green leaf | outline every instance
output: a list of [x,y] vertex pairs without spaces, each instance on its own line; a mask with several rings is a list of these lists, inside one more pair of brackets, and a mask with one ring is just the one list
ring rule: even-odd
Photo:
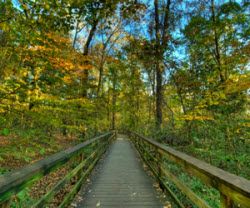
[[21,157],[21,155],[17,153],[15,153],[12,155],[18,158],[16,159],[20,159]]
[[40,150],[40,154],[45,154],[46,152],[44,150]]
[[5,136],[8,136],[10,134],[10,130],[8,129],[4,129],[3,132]]
[[0,161],[3,161],[3,159],[4,158],[0,157]]
[[20,191],[17,195],[17,196],[20,201],[24,201],[26,197],[27,195],[28,197],[28,191],[24,189],[25,190]]
[[201,141],[198,139],[200,138],[195,137],[192,138],[197,142]]
[[28,9],[26,5],[21,5],[20,8],[21,9],[23,10]]

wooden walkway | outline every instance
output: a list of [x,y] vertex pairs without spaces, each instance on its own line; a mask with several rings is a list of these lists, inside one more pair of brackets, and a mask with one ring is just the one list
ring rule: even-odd
[[142,163],[139,162],[139,158],[131,142],[123,135],[119,134],[106,155],[103,160],[99,162],[90,178],[89,186],[88,184],[87,189],[84,185],[83,187],[73,201],[70,207],[82,207],[91,208],[95,207],[106,208],[118,207],[123,208],[131,207],[138,208],[161,208],[165,206],[162,203],[151,178],[143,168]]

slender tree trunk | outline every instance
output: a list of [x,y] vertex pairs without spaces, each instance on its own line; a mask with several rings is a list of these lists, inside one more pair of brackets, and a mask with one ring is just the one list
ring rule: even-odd
[[112,128],[114,131],[115,127],[115,111],[116,97],[114,90],[113,93],[113,105],[112,118]]
[[211,0],[212,17],[214,25],[214,37],[216,52],[215,54],[217,62],[218,68],[218,70],[220,74],[220,78],[221,82],[224,82],[225,80],[222,70],[221,65],[221,59],[219,45],[218,37],[217,33],[216,24],[216,17],[215,13],[214,0]]
[[101,60],[101,64],[99,68],[99,76],[98,85],[97,92],[97,96],[99,96],[99,94],[102,84],[102,80],[103,72],[104,62],[105,61]]
[[110,129],[110,110],[109,101],[110,91],[108,88],[108,94],[107,107],[107,119],[109,126]]
[[166,47],[168,43],[168,38],[167,31],[169,27],[169,17],[171,0],[167,0],[166,10],[164,16],[164,26],[162,32],[162,36],[160,31],[161,25],[159,16],[160,14],[159,9],[158,0],[154,0],[155,18],[155,27],[156,47],[156,60],[157,58],[156,66],[156,83],[157,81],[156,89],[156,128],[159,130],[163,129],[162,128],[162,116],[163,96],[163,84],[162,86],[163,78],[163,70],[161,65],[164,54],[164,50]]
[[156,78],[157,82],[156,91],[156,125],[159,130],[161,130],[162,126],[162,105],[163,101],[162,84],[162,70],[159,63],[157,63],[156,72]]
[[148,125],[150,123],[151,119],[151,107],[152,109],[151,104],[151,97],[149,94],[148,99],[149,103],[148,112]]
[[160,47],[161,47],[160,42],[160,24],[159,15],[158,4],[158,0],[156,0],[154,1],[155,13],[155,17],[156,43],[156,59],[158,59],[156,65],[156,83],[157,81],[156,88],[156,128],[160,130],[161,130],[162,124],[162,73],[160,65],[161,54]]
[[[83,54],[84,56],[88,56],[89,52],[89,47],[92,40],[95,32],[97,28],[98,21],[96,20],[95,20],[93,25],[91,29],[87,40],[85,45],[84,46],[84,50]],[[87,96],[87,92],[88,86],[87,88],[89,76],[89,70],[87,69],[85,69],[83,75],[81,82],[82,84],[82,96],[80,97],[86,98]],[[88,64],[88,61],[86,61],[86,64]]]
[[114,131],[115,127],[115,115],[116,111],[115,113],[116,108],[115,110],[116,100],[116,95],[115,91],[116,81],[116,76],[114,73],[113,78],[113,99],[112,97],[113,101],[112,118],[112,128]]
[[75,50],[76,41],[77,39],[78,31],[77,30],[79,25],[79,21],[77,19],[76,30],[73,43],[73,49]]

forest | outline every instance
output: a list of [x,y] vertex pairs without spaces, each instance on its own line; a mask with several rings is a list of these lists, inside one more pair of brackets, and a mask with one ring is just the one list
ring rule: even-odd
[[249,92],[250,82],[249,78],[250,56],[250,2],[245,0],[35,0],[0,0],[0,175],[54,153],[115,129],[128,129],[139,133],[158,142],[188,154],[222,169],[245,178],[249,179]]

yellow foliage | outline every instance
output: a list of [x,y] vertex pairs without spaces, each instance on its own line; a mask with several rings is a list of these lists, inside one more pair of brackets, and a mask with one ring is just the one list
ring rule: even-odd
[[209,116],[201,116],[197,115],[193,114],[195,115],[184,115],[180,118],[176,120],[186,120],[190,121],[195,120],[202,121],[211,120],[215,121],[213,117]]

